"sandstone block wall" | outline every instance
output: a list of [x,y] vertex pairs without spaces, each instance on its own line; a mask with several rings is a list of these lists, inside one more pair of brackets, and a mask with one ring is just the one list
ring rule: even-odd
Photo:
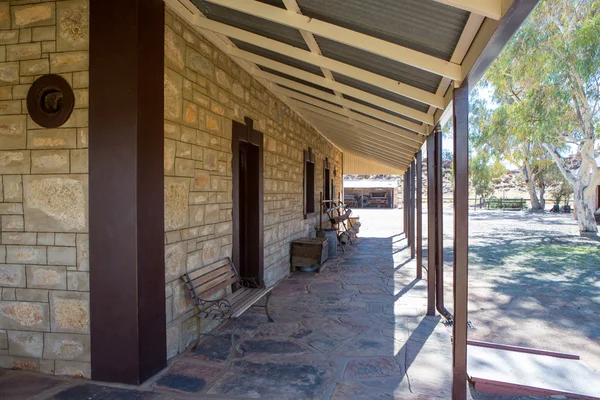
[[[52,374],[63,374],[90,377],[88,225],[88,42],[88,23],[89,9],[87,0],[49,1],[21,1],[0,2],[0,291],[0,367],[36,370]],[[72,85],[76,98],[75,109],[68,122],[58,129],[44,129],[36,125],[28,115],[25,98],[31,84],[37,77],[49,73],[60,74]]]
[[[301,237],[313,235],[318,215],[303,219],[303,151],[311,146],[316,156],[316,202],[323,185],[324,159],[328,156],[333,178],[333,169],[338,170],[335,185],[337,192],[342,189],[342,156],[341,152],[185,22],[167,10],[165,33],[165,146],[164,157],[165,179],[165,226],[166,236],[165,261],[168,356],[172,357],[183,350],[197,338],[197,320],[193,315],[192,304],[180,278],[184,273],[232,254],[232,119],[243,123],[246,116],[254,120],[254,128],[264,133],[264,255],[265,281],[271,285],[286,276],[290,269],[290,242]],[[213,328],[203,320],[202,330]]]

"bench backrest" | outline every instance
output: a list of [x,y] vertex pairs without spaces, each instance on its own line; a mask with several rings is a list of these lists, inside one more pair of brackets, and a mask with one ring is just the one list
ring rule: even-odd
[[196,299],[208,300],[211,296],[228,287],[239,282],[239,277],[231,259],[228,257],[214,263],[207,265],[188,273],[184,274],[184,279],[193,297]]

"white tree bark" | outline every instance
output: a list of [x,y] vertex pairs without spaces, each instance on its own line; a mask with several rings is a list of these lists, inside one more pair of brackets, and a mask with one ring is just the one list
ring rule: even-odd
[[544,146],[555,161],[561,172],[569,182],[573,185],[575,212],[579,227],[580,233],[591,233],[596,234],[598,230],[594,215],[596,198],[596,189],[600,182],[600,174],[598,166],[594,159],[594,139],[588,139],[581,145],[582,163],[578,171],[571,171],[566,162],[553,145],[545,143]]
[[542,209],[537,193],[535,182],[535,176],[532,172],[532,170],[530,165],[526,160],[521,170],[530,198],[531,206],[531,210],[540,210]]

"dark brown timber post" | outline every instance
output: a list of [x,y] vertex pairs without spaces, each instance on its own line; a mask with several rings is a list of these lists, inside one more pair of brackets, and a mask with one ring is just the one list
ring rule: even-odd
[[412,166],[412,161],[407,172],[407,244],[409,247],[412,246],[413,237],[412,234],[412,221],[411,200],[411,196],[412,190],[411,186]]
[[444,301],[444,276],[443,271],[444,267],[443,240],[443,179],[442,140],[443,136],[439,126],[435,131],[435,173],[436,177],[435,194],[435,218],[436,226],[435,230],[436,238],[435,256],[436,264],[436,306],[437,310],[442,316],[448,320],[452,320],[454,316],[445,308]]
[[423,257],[422,242],[423,237],[422,230],[422,161],[422,153],[420,150],[416,156],[416,219],[416,233],[417,237],[416,241],[417,249],[417,279],[422,279],[422,270],[423,264],[422,255]]
[[410,171],[406,170],[404,174],[403,179],[403,231],[408,245],[408,203],[407,199],[408,193],[408,172]]
[[409,203],[410,211],[410,238],[411,236],[410,244],[410,248],[411,258],[414,259],[416,254],[415,243],[415,175],[416,163],[414,159],[412,160],[409,179],[410,181],[409,185],[410,187],[410,205]]
[[160,0],[90,0],[90,87],[89,132],[90,262],[91,367],[93,380],[139,384],[166,367],[166,328],[164,250],[164,180],[163,161],[164,139],[163,129],[164,21],[164,2]]
[[454,312],[453,339],[453,400],[461,400],[466,399],[466,386],[467,373],[466,369],[467,357],[468,292],[468,157],[468,118],[469,106],[468,102],[469,92],[468,84],[465,80],[462,87],[455,89],[453,97],[454,133],[454,222]]
[[435,162],[435,129],[427,138],[427,184],[428,232],[427,247],[428,255],[427,282],[427,316],[435,316],[436,270],[436,257],[437,245],[436,222],[436,185]]
[[405,186],[406,190],[405,201],[405,208],[406,216],[405,220],[406,222],[405,227],[405,231],[406,243],[407,247],[410,246],[410,186],[409,182],[410,172],[410,164],[407,168],[405,175]]

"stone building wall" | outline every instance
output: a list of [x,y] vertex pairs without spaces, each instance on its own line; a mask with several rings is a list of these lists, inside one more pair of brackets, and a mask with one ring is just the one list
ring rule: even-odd
[[[167,11],[165,34],[165,141],[164,164],[165,172],[166,294],[168,356],[173,357],[197,338],[197,319],[193,317],[191,302],[180,278],[183,273],[232,254],[232,120],[244,123],[244,117],[253,118],[255,129],[264,134],[264,253],[265,282],[272,284],[286,276],[290,269],[290,241],[313,234],[318,216],[303,217],[303,151],[311,147],[316,157],[316,202],[323,184],[323,168],[325,157],[329,158],[332,173],[335,166],[337,173],[335,185],[337,192],[342,188],[342,153],[208,41],[171,12]],[[211,325],[202,325],[203,330],[210,329]]]
[[[0,203],[1,225],[0,260],[0,367],[37,370],[47,373],[90,376],[88,226],[88,152],[87,148],[88,104],[88,0],[60,1],[21,1],[0,2]],[[57,129],[42,129],[28,116],[25,98],[31,84],[37,77],[49,73],[60,74],[73,86],[76,99],[73,114],[63,126]]]

